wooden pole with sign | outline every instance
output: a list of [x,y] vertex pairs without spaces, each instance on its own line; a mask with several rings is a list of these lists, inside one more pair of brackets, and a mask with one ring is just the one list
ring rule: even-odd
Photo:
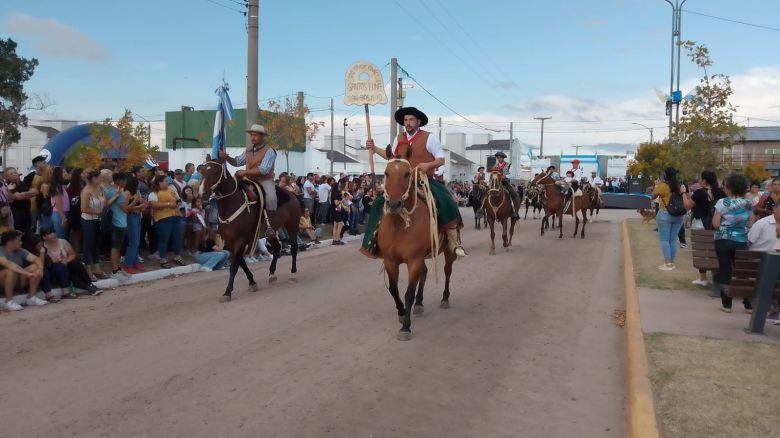
[[[387,104],[387,97],[384,90],[384,83],[381,72],[376,66],[370,63],[361,61],[353,64],[349,67],[345,76],[345,94],[344,101],[345,105],[363,105],[366,119],[367,139],[372,140],[370,121],[369,105]],[[373,149],[369,149],[368,152],[370,171],[372,178],[375,174],[374,165]]]

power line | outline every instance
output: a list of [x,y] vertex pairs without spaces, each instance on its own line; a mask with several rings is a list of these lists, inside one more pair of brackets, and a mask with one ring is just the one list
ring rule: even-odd
[[756,24],[737,20],[721,17],[711,15],[699,12],[688,10],[684,10],[684,12],[705,17],[713,19],[739,24],[762,29],[780,32],[780,28]]
[[220,3],[214,0],[205,0],[211,3],[232,11],[237,12],[245,16],[247,15],[247,11],[242,11],[233,7]]

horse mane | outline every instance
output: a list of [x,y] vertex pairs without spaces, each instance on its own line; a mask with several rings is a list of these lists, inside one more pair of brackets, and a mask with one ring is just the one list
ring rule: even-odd
[[278,186],[275,186],[276,191],[277,199],[278,200],[277,205],[281,205],[291,200],[292,199],[291,194],[289,191]]

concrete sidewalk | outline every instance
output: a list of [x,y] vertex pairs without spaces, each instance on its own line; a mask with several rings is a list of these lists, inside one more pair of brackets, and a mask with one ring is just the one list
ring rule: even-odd
[[660,332],[688,336],[699,336],[737,340],[780,343],[780,326],[767,322],[764,329],[765,335],[748,334],[743,330],[748,326],[751,315],[744,313],[741,300],[734,300],[733,313],[729,314],[720,311],[720,298],[709,297],[706,289],[695,290],[661,290],[638,287],[643,332],[648,333]]

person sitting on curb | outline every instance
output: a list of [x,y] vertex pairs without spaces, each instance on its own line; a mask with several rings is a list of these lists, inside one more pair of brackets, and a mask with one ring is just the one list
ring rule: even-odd
[[25,304],[29,306],[42,306],[49,303],[37,297],[36,293],[42,277],[42,260],[21,247],[21,233],[17,231],[8,231],[0,235],[0,280],[3,284],[5,296],[4,309],[11,311],[17,311],[23,308],[13,300],[14,289],[28,287],[28,297]]

